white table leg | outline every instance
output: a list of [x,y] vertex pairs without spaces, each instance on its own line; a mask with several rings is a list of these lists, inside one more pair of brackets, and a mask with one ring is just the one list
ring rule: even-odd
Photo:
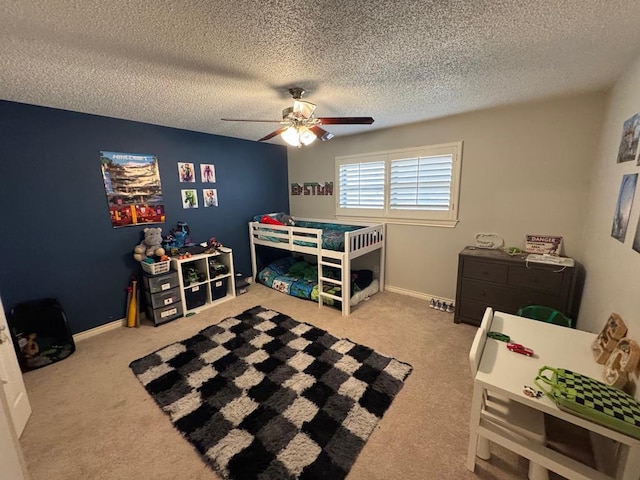
[[623,445],[622,447],[623,451],[620,453],[617,473],[616,478],[620,480],[640,480],[640,447],[634,447]]
[[474,382],[474,386],[469,427],[469,440],[467,462],[467,469],[473,472],[475,469],[476,456],[478,441],[477,429],[480,423],[481,412],[483,400],[484,390],[480,385]]

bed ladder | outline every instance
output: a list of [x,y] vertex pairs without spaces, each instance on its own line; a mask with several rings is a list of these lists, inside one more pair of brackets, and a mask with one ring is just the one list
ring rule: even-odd
[[[335,301],[340,301],[342,306],[342,316],[348,316],[350,313],[350,300],[351,294],[350,290],[351,286],[350,277],[350,271],[345,274],[344,265],[344,259],[341,259],[339,263],[325,261],[321,254],[318,257],[318,299],[319,307],[322,308],[323,304],[323,298],[333,299]],[[323,275],[324,266],[336,268],[339,268],[341,272],[340,279],[328,278]],[[341,287],[341,296],[337,296],[330,293],[324,292],[324,282]]]

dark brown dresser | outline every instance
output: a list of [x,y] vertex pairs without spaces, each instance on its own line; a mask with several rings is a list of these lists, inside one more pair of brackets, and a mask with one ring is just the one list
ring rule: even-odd
[[456,298],[454,322],[479,325],[487,305],[495,310],[515,314],[519,308],[529,305],[541,305],[553,308],[572,318],[574,328],[577,320],[584,275],[584,270],[578,262],[572,267],[526,262],[526,254],[510,255],[500,250],[482,249],[474,247],[467,247],[459,253]]

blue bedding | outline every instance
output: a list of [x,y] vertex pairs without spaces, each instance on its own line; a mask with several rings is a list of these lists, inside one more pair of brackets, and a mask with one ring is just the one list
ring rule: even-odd
[[[286,257],[275,261],[259,272],[256,281],[283,293],[297,297],[317,302],[319,298],[317,276],[317,264],[310,264],[302,260],[291,257]],[[350,279],[352,300],[356,293],[366,290],[371,284],[373,280],[373,272],[369,270],[351,271]],[[341,297],[341,287],[327,282],[323,282],[323,291]],[[339,269],[324,266],[323,277],[339,279],[340,275]],[[338,308],[342,308],[342,301],[327,298],[323,298],[324,304]]]

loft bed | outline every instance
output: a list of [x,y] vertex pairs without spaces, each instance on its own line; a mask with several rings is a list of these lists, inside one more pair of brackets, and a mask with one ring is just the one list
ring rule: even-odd
[[[321,309],[325,305],[340,306],[343,316],[348,316],[353,306],[373,293],[384,290],[385,236],[385,229],[383,224],[350,223],[312,219],[295,219],[295,225],[282,225],[274,224],[273,219],[281,218],[282,214],[268,214],[269,223],[264,223],[264,216],[257,216],[249,224],[249,231],[251,251],[252,273],[255,281],[292,295],[317,301]],[[258,256],[256,250],[258,246],[292,252],[294,256],[304,256],[304,260],[315,270],[303,267],[297,262],[275,262],[258,270]],[[377,275],[368,287],[363,288],[357,277],[366,278],[368,270],[355,270],[353,263],[354,259],[359,259],[357,263],[364,268],[370,267],[370,276]],[[294,265],[304,275],[293,280],[279,277],[274,281],[273,277],[279,274],[290,277],[295,274],[284,270]],[[311,283],[311,287],[297,288],[301,282]],[[309,278],[316,270],[317,278]],[[354,296],[354,290],[359,290]]]

